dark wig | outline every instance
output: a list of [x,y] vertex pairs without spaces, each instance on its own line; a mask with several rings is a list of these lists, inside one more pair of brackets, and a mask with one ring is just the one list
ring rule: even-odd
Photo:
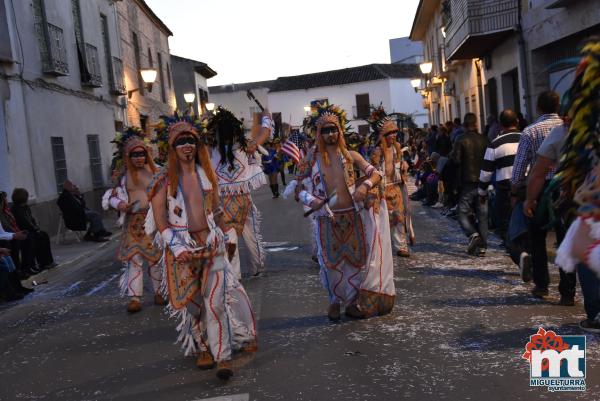
[[221,157],[220,164],[227,163],[233,168],[234,156],[233,149],[235,144],[239,143],[243,150],[248,146],[244,132],[243,122],[236,118],[232,112],[219,105],[214,115],[208,123],[207,128],[212,135]]

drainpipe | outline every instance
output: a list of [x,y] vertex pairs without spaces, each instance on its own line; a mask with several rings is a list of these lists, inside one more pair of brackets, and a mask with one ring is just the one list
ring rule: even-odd
[[518,44],[518,63],[520,68],[521,86],[523,87],[524,91],[523,97],[525,109],[525,118],[531,122],[533,119],[531,104],[531,98],[529,80],[529,70],[527,60],[526,44],[525,41],[522,28],[522,0],[518,0],[518,22],[517,26]]
[[481,58],[475,61],[477,77],[477,84],[479,103],[479,112],[480,110],[479,116],[481,127],[481,132],[485,124],[484,113],[483,89],[482,77],[482,73]]

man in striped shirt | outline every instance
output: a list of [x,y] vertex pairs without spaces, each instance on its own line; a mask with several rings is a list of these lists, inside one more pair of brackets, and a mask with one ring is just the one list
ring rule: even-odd
[[480,174],[479,183],[479,194],[483,201],[487,200],[488,193],[487,189],[495,171],[496,181],[495,187],[496,191],[495,214],[498,219],[498,233],[504,242],[507,231],[512,208],[510,202],[510,180],[512,176],[514,160],[516,155],[521,134],[518,130],[518,116],[513,110],[507,109],[500,113],[500,122],[502,129],[500,135],[495,138],[488,147],[485,154]]
[[[553,91],[546,91],[539,95],[537,101],[537,108],[540,115],[536,122],[526,127],[521,136],[511,179],[511,201],[515,201],[520,196],[524,200],[523,190],[526,186],[525,179],[528,168],[532,168],[536,161],[539,148],[552,129],[563,124],[563,120],[557,115],[560,105],[559,95]],[[548,263],[546,239],[547,231],[535,224],[530,224],[529,231],[531,242],[531,256],[533,267],[533,277],[535,285],[531,295],[538,298],[545,298],[548,294],[548,287],[550,280],[548,268]],[[553,167],[546,175],[546,186],[553,177],[555,171]]]

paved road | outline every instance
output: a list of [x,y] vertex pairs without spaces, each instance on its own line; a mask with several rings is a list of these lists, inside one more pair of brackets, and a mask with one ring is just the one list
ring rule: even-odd
[[[549,301],[532,300],[507,257],[496,247],[484,258],[471,258],[464,253],[464,240],[454,221],[440,217],[435,210],[415,208],[415,222],[419,242],[411,259],[396,260],[397,307],[386,317],[332,324],[326,319],[326,294],[319,284],[317,268],[311,263],[309,229],[298,208],[290,201],[270,199],[267,188],[255,197],[263,214],[264,238],[269,244],[268,276],[244,281],[257,315],[260,335],[259,352],[253,360],[240,360],[235,377],[227,384],[220,383],[212,373],[196,370],[193,358],[184,358],[175,344],[175,323],[147,298],[143,312],[129,317],[116,288],[120,271],[113,259],[116,243],[78,265],[50,272],[49,283],[20,303],[0,306],[0,353],[0,400],[200,400],[210,398],[235,401],[268,400],[508,400],[559,399],[542,388],[529,388],[529,367],[521,357],[525,343],[540,325],[556,329],[561,334],[581,334],[576,325],[583,316],[581,302],[575,307],[558,307],[555,287]],[[588,391],[584,394],[560,394],[561,399],[600,400],[600,337],[588,336],[587,379]]]

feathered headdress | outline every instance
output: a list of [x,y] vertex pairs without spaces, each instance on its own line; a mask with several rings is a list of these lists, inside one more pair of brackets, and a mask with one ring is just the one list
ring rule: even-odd
[[[582,50],[584,56],[577,69],[573,85],[565,96],[568,115],[571,121],[569,132],[563,151],[563,155],[558,169],[557,176],[560,180],[565,198],[572,199],[577,191],[581,192],[586,190],[582,186],[586,177],[600,163],[600,41],[589,43]],[[574,197],[579,203],[586,203],[581,197]],[[599,209],[600,205],[593,207]]]
[[314,135],[319,135],[319,127],[327,122],[330,122],[338,125],[342,133],[350,129],[346,113],[342,108],[336,105],[331,105],[326,102],[322,103],[317,103],[315,107],[313,107],[311,113],[304,121],[304,126],[306,130]]
[[218,106],[213,116],[209,118],[206,127],[212,146],[217,146],[221,157],[221,162],[227,161],[232,167],[234,159],[233,148],[237,142],[244,150],[247,146],[247,141],[245,135],[243,121],[236,118],[234,114],[223,106]]
[[138,127],[130,127],[123,133],[118,133],[111,142],[114,144],[116,149],[113,154],[111,165],[111,169],[113,172],[113,177],[116,177],[120,175],[124,172],[127,158],[132,150],[138,147],[143,147],[148,153],[149,151],[150,140],[147,134]]
[[169,146],[172,146],[178,136],[184,133],[189,133],[197,137],[200,143],[209,144],[210,140],[206,127],[207,123],[207,119],[202,119],[194,115],[187,113],[182,114],[175,110],[174,116],[161,116],[155,127],[156,132],[156,136],[153,142],[157,145],[158,155],[155,161],[159,164],[163,164],[167,161],[168,157]]
[[337,146],[342,154],[347,160],[351,160],[345,140],[344,133],[351,129],[346,116],[346,112],[340,107],[336,105],[330,105],[326,102],[324,103],[318,103],[313,107],[310,115],[304,120],[305,130],[316,138],[316,142],[317,149],[322,155],[324,163],[327,167],[330,163],[329,158],[325,150],[325,144],[321,132],[321,127],[328,123],[336,125],[340,133]]
[[395,119],[388,115],[382,105],[377,106],[379,107],[373,107],[373,109],[366,121],[368,122],[375,134],[380,135],[390,132],[399,130],[397,125]]

